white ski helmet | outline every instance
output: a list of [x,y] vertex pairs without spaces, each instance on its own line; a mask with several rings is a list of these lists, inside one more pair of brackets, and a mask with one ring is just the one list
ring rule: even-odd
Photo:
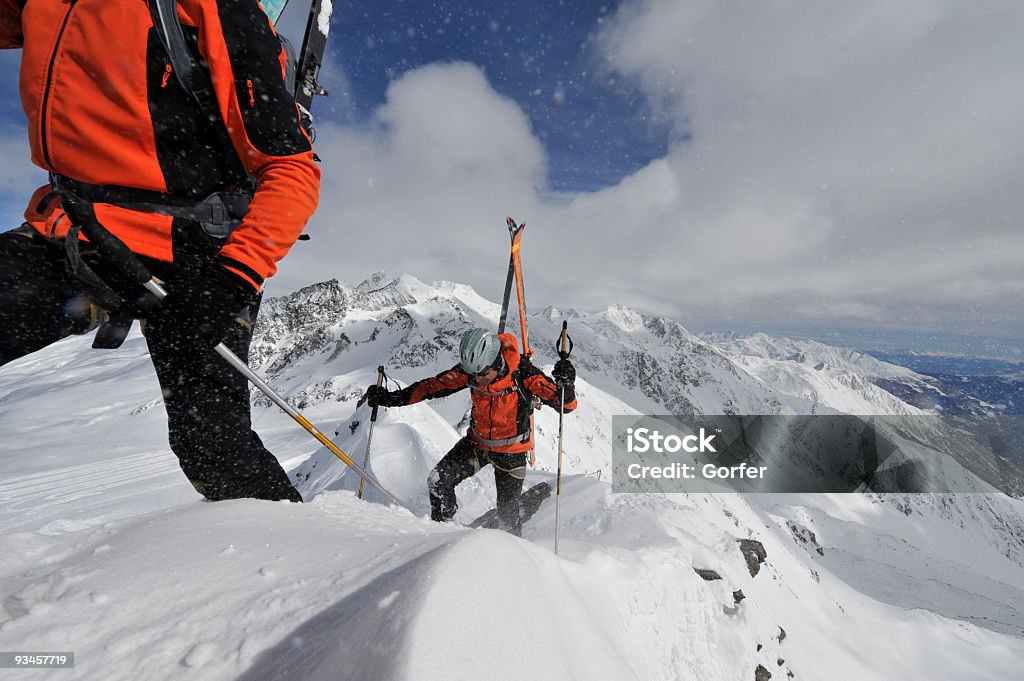
[[474,376],[482,373],[494,363],[500,352],[501,342],[497,335],[482,328],[473,328],[464,335],[460,345],[460,359],[462,368],[467,373]]

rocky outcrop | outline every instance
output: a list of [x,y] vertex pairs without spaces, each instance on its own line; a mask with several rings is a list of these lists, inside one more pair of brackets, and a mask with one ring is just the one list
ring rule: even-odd
[[767,553],[762,543],[759,541],[748,539],[738,540],[740,550],[746,562],[748,570],[751,576],[755,577],[760,570],[761,564],[767,559]]

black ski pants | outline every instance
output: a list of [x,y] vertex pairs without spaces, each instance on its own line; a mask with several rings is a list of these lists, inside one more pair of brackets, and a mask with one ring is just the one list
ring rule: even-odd
[[483,450],[471,437],[467,436],[457,442],[451,450],[440,460],[428,477],[428,488],[431,505],[431,519],[437,521],[449,521],[454,517],[457,507],[455,488],[463,481],[474,475],[487,465],[492,464],[497,491],[497,506],[500,528],[517,536],[521,536],[520,502],[526,469],[526,454],[504,454]]
[[[211,501],[237,498],[302,501],[284,470],[251,428],[248,382],[211,349],[199,348],[192,342],[192,332],[155,310],[144,325],[145,337],[162,391],[168,419],[170,445],[190,483]],[[63,243],[44,239],[27,225],[0,235],[0,366],[88,328],[89,292],[74,275],[66,273]],[[172,286],[175,277],[189,276],[201,260],[198,248],[185,249],[174,265],[145,259],[145,263],[156,275]],[[127,300],[141,292],[90,254],[84,256],[99,275]],[[242,360],[247,360],[252,328],[236,323],[223,340]],[[259,305],[256,301],[247,312],[254,322]]]

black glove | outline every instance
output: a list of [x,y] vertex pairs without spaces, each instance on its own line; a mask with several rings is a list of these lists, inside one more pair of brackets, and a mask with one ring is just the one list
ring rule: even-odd
[[371,385],[367,388],[366,395],[366,400],[368,405],[372,408],[380,406],[389,407],[400,406],[396,394],[389,391],[383,386]]
[[552,371],[552,376],[557,385],[573,385],[576,377],[576,371],[569,359],[561,359],[556,362]]
[[234,318],[254,302],[257,292],[244,280],[218,265],[210,263],[197,273],[183,273],[168,284],[169,293],[162,303],[159,318],[161,322],[171,325],[180,330],[182,338],[188,338],[195,347],[212,348],[222,341],[234,322]]

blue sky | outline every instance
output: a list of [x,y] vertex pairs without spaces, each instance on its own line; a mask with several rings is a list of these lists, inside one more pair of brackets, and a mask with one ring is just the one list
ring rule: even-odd
[[[607,187],[666,153],[670,128],[637,88],[608,72],[594,43],[596,34],[619,4],[615,2],[582,0],[556,2],[518,3],[471,0],[439,2],[355,0],[337,3],[329,49],[348,79],[343,96],[318,102],[319,115],[339,121],[366,121],[385,100],[389,82],[409,71],[434,62],[466,61],[479,65],[496,91],[521,104],[535,132],[547,150],[550,188],[555,191],[592,191]],[[298,36],[297,28],[304,25],[306,5],[297,1],[290,4],[282,24],[288,34]]]
[[[377,271],[467,282],[491,300],[500,298],[507,255],[506,214],[529,223],[525,244],[529,305],[598,309],[616,302],[674,319],[693,330],[762,329],[828,340],[877,338],[880,345],[902,338],[919,349],[968,349],[1020,357],[1024,328],[1024,230],[1024,138],[1018,130],[1024,115],[1024,11],[1015,3],[949,3],[933,0],[792,3],[787,1],[648,0],[537,2],[361,0],[337,3],[322,80],[333,94],[314,103],[323,176],[321,206],[308,227],[314,241],[297,245],[269,286],[273,295],[331,276],[355,283]],[[16,94],[17,54],[1,54],[0,212],[14,226],[33,181]],[[280,26],[298,43],[307,9],[294,0]]]

